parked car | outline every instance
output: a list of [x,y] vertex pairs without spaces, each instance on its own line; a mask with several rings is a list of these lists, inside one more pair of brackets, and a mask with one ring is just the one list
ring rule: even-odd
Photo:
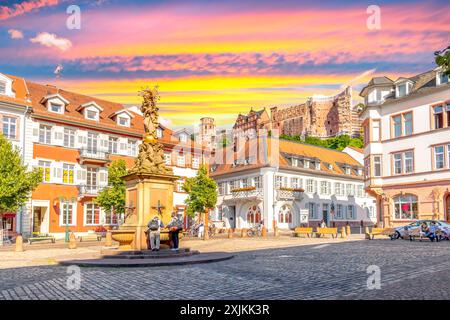
[[426,222],[429,227],[432,221],[434,221],[437,225],[437,227],[443,231],[447,236],[450,232],[450,225],[448,222],[435,220],[417,220],[407,225],[395,228],[395,234],[394,238],[396,239],[401,238],[403,239],[406,230],[413,230],[419,228],[423,222]]

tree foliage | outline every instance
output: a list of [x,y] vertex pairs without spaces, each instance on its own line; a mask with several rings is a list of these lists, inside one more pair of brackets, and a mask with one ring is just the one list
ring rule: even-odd
[[362,137],[352,138],[347,135],[342,135],[335,137],[324,139],[308,136],[303,140],[301,136],[295,136],[281,135],[280,138],[282,139],[294,141],[299,141],[303,142],[307,144],[319,146],[338,150],[342,151],[344,149],[348,146],[356,147],[361,149],[363,146],[363,142]]
[[35,168],[31,171],[27,172],[27,166],[22,163],[22,161],[19,150],[13,147],[10,141],[0,134],[0,213],[5,212],[16,212],[27,200],[31,193],[38,185],[42,180],[42,174],[39,168]]
[[435,61],[437,65],[443,67],[444,71],[444,73],[448,76],[450,76],[450,46],[445,49],[444,50],[435,52]]
[[126,162],[121,159],[112,162],[108,168],[108,186],[100,192],[98,196],[94,201],[107,212],[113,211],[117,214],[121,214],[124,213],[126,188],[124,180],[121,178],[127,173]]
[[188,196],[185,202],[187,206],[186,213],[187,211],[188,216],[193,217],[197,213],[202,213],[211,208],[215,207],[217,200],[217,185],[215,181],[208,176],[207,167],[205,166],[201,166],[198,171],[197,175],[192,178],[187,178],[183,188],[188,194]]

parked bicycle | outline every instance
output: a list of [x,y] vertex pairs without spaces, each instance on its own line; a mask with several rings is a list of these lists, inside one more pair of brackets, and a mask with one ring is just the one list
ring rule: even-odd
[[261,237],[262,235],[262,230],[263,226],[260,224],[258,224],[248,229],[247,234],[250,237],[256,236]]
[[[197,223],[194,223],[189,229],[189,233],[187,234],[191,237],[198,237],[201,224]],[[215,234],[215,225],[210,223],[209,225],[208,232],[209,237],[213,237]]]

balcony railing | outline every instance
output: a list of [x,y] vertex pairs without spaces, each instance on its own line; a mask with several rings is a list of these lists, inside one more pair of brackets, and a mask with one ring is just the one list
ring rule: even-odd
[[101,187],[97,185],[93,186],[93,185],[78,185],[79,195],[83,196],[84,195],[98,195],[98,193],[105,187]]
[[86,159],[100,160],[107,161],[109,160],[109,153],[107,152],[97,150],[85,149],[80,149],[80,157]]
[[280,189],[277,189],[277,199],[280,200],[301,200],[303,195],[304,190],[302,189],[278,188]]
[[232,197],[232,199],[239,200],[249,200],[262,199],[263,197],[263,189],[261,188],[249,187],[250,188],[245,188],[235,189],[231,191]]

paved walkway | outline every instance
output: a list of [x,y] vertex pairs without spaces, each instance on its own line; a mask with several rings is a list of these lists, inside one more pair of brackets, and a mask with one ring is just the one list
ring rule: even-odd
[[[368,241],[314,240],[298,239],[297,245],[284,247],[236,252],[233,259],[215,263],[200,265],[169,267],[139,268],[80,268],[79,287],[70,286],[72,275],[68,267],[58,266],[40,266],[0,270],[0,299],[191,299],[195,300],[210,299],[382,299],[390,298],[403,299],[450,299],[448,284],[450,280],[450,262],[447,258],[450,254],[450,241],[437,243],[381,240]],[[368,290],[367,283],[370,276],[367,272],[369,265],[380,269],[380,289]],[[231,249],[239,245],[247,246],[248,241],[264,241],[235,239],[227,243],[223,239],[217,241],[222,242]],[[280,239],[280,242],[292,243],[293,239]],[[207,243],[212,246],[220,246],[213,241]],[[267,244],[273,240],[268,238]],[[314,242],[306,245],[306,241]]]

